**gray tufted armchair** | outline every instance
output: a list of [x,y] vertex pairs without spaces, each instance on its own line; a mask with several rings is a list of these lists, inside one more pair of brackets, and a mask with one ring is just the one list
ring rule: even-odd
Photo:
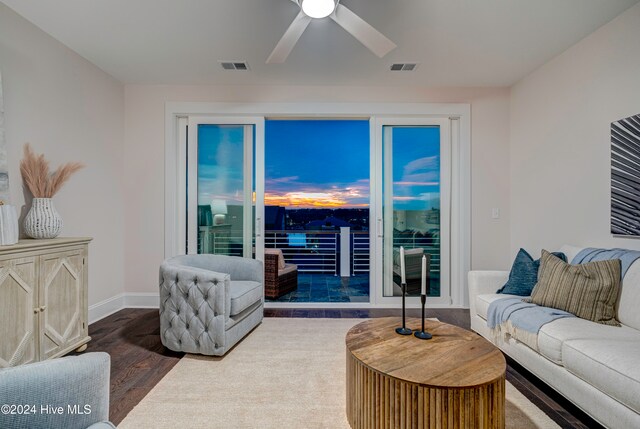
[[160,334],[162,343],[171,350],[210,355],[223,355],[262,321],[264,294],[262,263],[253,259],[229,256],[204,254],[177,256],[164,261],[160,268]]

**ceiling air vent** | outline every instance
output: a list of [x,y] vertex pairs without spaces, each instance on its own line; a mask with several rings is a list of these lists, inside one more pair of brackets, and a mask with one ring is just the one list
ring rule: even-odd
[[227,61],[220,61],[221,66],[225,70],[233,70],[244,71],[248,71],[249,69],[248,65],[246,61],[241,62]]
[[390,70],[393,71],[414,71],[417,67],[417,63],[395,63],[390,66]]

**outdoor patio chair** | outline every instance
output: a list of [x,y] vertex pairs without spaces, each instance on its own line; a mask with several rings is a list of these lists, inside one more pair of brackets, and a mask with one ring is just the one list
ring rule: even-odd
[[298,274],[297,265],[286,263],[281,249],[265,249],[265,297],[271,299],[276,299],[292,291],[297,289],[298,283]]
[[[429,289],[430,254],[425,254],[424,249],[422,248],[415,248],[411,249],[405,249],[405,271],[407,286],[407,295],[420,295],[421,291],[422,263],[423,254],[427,256],[427,294]],[[400,253],[399,248],[394,248],[393,275],[395,290],[401,295]]]

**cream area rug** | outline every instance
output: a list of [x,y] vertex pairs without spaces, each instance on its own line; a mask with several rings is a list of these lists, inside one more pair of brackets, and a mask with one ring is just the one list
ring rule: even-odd
[[[117,427],[121,429],[158,428],[283,428],[292,429],[323,428],[334,429],[349,428],[345,411],[345,370],[346,360],[345,337],[348,330],[363,319],[320,319],[266,318],[259,326],[225,356],[221,358],[192,355],[185,356],[126,417]],[[508,428],[559,428],[555,423],[511,385],[507,382],[507,395],[506,420]]]

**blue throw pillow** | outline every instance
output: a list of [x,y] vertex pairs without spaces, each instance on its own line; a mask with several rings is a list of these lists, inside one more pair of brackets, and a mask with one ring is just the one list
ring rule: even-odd
[[[512,266],[507,283],[497,291],[497,293],[508,294],[523,296],[530,296],[533,289],[537,282],[538,276],[538,271],[540,264],[540,259],[534,260],[525,250],[521,248],[516,257]],[[566,254],[559,252],[551,253],[565,262],[567,262]]]

